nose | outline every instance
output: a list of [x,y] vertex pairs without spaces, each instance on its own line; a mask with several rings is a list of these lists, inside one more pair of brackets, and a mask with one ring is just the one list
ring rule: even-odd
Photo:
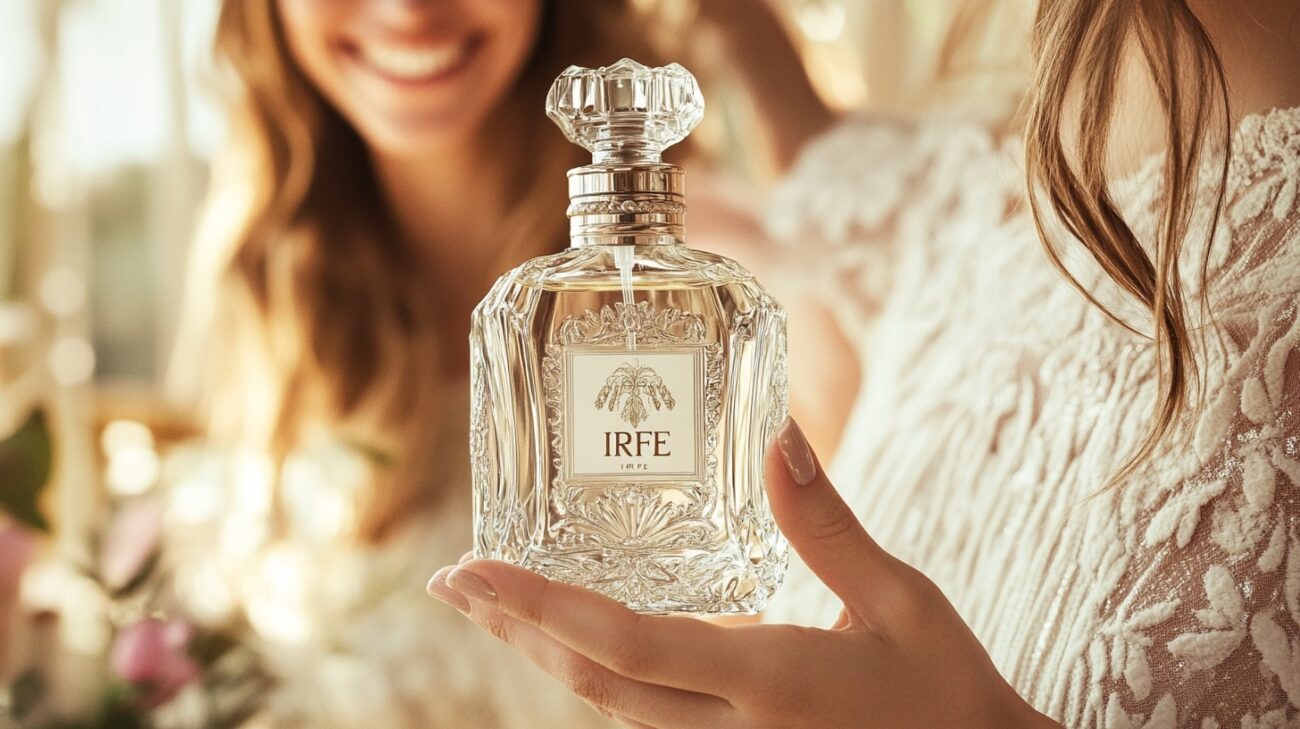
[[370,18],[377,27],[400,33],[428,31],[435,29],[444,29],[453,30],[463,23],[456,22],[463,17],[458,10],[459,0],[373,0],[369,7],[372,12]]
[[435,10],[440,6],[446,7],[454,4],[454,2],[447,0],[380,0],[378,4],[384,6],[392,12],[404,13],[426,13]]

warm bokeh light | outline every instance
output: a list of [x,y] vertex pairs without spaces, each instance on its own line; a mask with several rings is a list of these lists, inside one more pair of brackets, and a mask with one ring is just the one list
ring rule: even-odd
[[222,519],[217,543],[218,552],[222,559],[235,562],[252,557],[263,547],[269,534],[269,526],[264,519],[238,513]]
[[70,564],[53,560],[45,560],[33,564],[23,577],[22,596],[25,604],[63,615],[58,625],[63,644],[74,652],[91,655],[104,650],[110,637],[105,594],[91,578]]
[[315,454],[311,457],[296,455],[286,460],[282,472],[282,500],[295,527],[309,538],[324,541],[335,539],[347,533],[355,526],[356,508],[352,494],[345,485],[361,483],[365,477],[364,466],[348,453]]
[[234,455],[233,498],[232,508],[245,515],[259,517],[269,514],[272,507],[272,483],[274,476],[274,464],[269,454],[263,451],[251,448],[243,448]]
[[132,448],[147,448],[152,449],[154,445],[154,437],[148,426],[136,421],[128,420],[114,420],[106,424],[101,433],[100,444],[104,455],[111,459],[125,449]]
[[218,624],[230,618],[235,608],[236,597],[229,580],[213,560],[205,560],[195,564],[183,566],[177,570],[175,577],[175,588],[179,598],[199,622],[209,624]]
[[106,471],[106,483],[111,492],[120,496],[140,495],[147,492],[156,484],[161,472],[161,460],[155,449],[154,437],[149,428],[142,423],[128,420],[116,420],[108,423],[102,431],[100,441],[101,447],[108,461]]
[[65,336],[55,341],[48,354],[48,364],[51,375],[60,385],[73,386],[85,384],[90,381],[95,369],[95,353],[89,342],[83,338],[72,336]]
[[31,308],[23,304],[7,303],[0,303],[0,346],[10,346],[31,338],[37,330],[37,324]]
[[307,579],[312,567],[306,555],[295,545],[285,543],[276,545],[264,551],[255,569],[248,577],[245,590],[248,619],[259,633],[272,641],[291,644],[306,642],[314,633],[313,617],[308,604]]
[[806,5],[796,11],[795,16],[799,27],[809,40],[818,43],[829,43],[838,40],[842,35],[844,31],[846,16],[845,8],[840,4],[824,2],[814,2]]
[[72,269],[60,267],[47,272],[42,278],[39,290],[40,299],[45,309],[55,316],[66,317],[80,312],[86,302],[86,290],[84,277]]
[[197,471],[177,479],[169,485],[168,509],[166,516],[168,523],[180,527],[207,523],[213,520],[225,507],[226,500],[223,482],[218,474],[214,474],[207,471]]
[[136,495],[146,493],[157,481],[161,468],[159,456],[153,449],[144,447],[128,447],[122,449],[111,458],[107,470],[107,483],[111,491],[119,495]]

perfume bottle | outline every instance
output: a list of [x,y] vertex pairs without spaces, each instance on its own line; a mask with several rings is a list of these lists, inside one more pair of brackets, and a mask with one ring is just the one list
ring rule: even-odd
[[677,64],[653,69],[627,59],[599,69],[571,67],[556,80],[547,99],[547,112],[571,140],[592,152],[593,163],[569,171],[571,248],[529,261],[503,275],[473,313],[471,337],[471,449],[476,557],[507,560],[555,579],[590,588],[643,612],[752,613],[761,610],[784,577],[789,546],[774,523],[763,486],[763,456],[787,412],[785,312],[748,272],[730,259],[686,247],[683,169],[661,162],[661,151],[684,138],[703,117],[704,101],[693,75]]

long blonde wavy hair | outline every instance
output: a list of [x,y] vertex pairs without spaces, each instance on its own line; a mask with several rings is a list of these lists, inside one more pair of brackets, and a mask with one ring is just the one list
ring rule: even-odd
[[[1033,40],[1038,65],[1029,96],[1025,137],[1031,208],[1051,261],[1079,291],[1117,323],[1138,334],[1137,328],[1106,307],[1070,273],[1047,231],[1048,209],[1083,245],[1096,263],[1149,317],[1156,352],[1159,387],[1151,424],[1145,436],[1106,484],[1113,487],[1157,449],[1185,412],[1199,407],[1204,387],[1196,356],[1184,282],[1179,276],[1179,261],[1198,200],[1213,200],[1207,241],[1214,241],[1224,201],[1231,141],[1231,120],[1224,67],[1208,34],[1185,0],[1041,0]],[[1140,52],[1144,70],[1157,93],[1162,114],[1164,140],[1162,220],[1155,237],[1146,248],[1127,224],[1108,186],[1114,172],[1108,168],[1113,121],[1121,89],[1121,68],[1132,43]],[[1217,179],[1208,199],[1198,191],[1200,169],[1207,159],[1217,165]],[[1206,244],[1200,264],[1200,304],[1202,313],[1209,312],[1204,280],[1211,246]]]
[[[1211,201],[1209,231],[1195,231],[1213,241],[1223,204],[1231,142],[1231,121],[1224,68],[1210,37],[1185,0],[971,0],[955,7],[936,66],[932,95],[964,95],[967,106],[992,106],[993,121],[1007,129],[1023,128],[1031,212],[1050,261],[1084,297],[1119,325],[1153,341],[1157,357],[1158,393],[1147,432],[1101,488],[1116,486],[1169,437],[1180,417],[1198,408],[1204,391],[1192,336],[1206,331],[1193,325],[1178,264],[1198,201]],[[1140,67],[1159,97],[1164,147],[1162,221],[1154,240],[1143,243],[1125,221],[1108,185],[1118,172],[1110,168],[1113,123],[1125,86],[1124,65],[1131,47],[1139,49]],[[1138,304],[1150,323],[1126,321],[1084,286],[1065,263],[1065,252],[1048,219],[1062,223],[1105,274]],[[1198,190],[1201,166],[1211,158],[1218,166],[1214,190]],[[1210,314],[1204,279],[1210,248],[1207,244],[1200,262],[1200,317]],[[1031,59],[1022,52],[1026,43],[1032,47]]]
[[[289,53],[274,0],[224,0],[218,23],[215,52],[232,74],[229,139],[214,168],[208,203],[192,252],[188,330],[191,339],[180,343],[176,370],[204,395],[212,431],[266,450],[277,464],[316,429],[341,434],[373,457],[377,478],[361,497],[356,535],[367,542],[384,538],[408,513],[436,502],[439,488],[431,443],[446,419],[439,416],[441,361],[434,294],[411,249],[402,242],[385,211],[364,142],[295,65]],[[658,60],[636,31],[635,8],[620,0],[548,0],[531,58],[495,115],[518,114],[534,154],[513,164],[510,179],[517,181],[509,219],[500,224],[500,268],[566,244],[564,171],[589,161],[543,115],[543,101],[551,80],[569,64],[596,66],[627,54],[651,62]]]

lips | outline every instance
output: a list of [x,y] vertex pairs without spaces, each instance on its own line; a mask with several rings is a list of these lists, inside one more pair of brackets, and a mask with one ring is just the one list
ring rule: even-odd
[[429,82],[449,77],[465,66],[478,44],[474,37],[457,41],[423,45],[397,44],[371,41],[359,44],[354,49],[354,58],[374,72],[392,80],[409,83]]

